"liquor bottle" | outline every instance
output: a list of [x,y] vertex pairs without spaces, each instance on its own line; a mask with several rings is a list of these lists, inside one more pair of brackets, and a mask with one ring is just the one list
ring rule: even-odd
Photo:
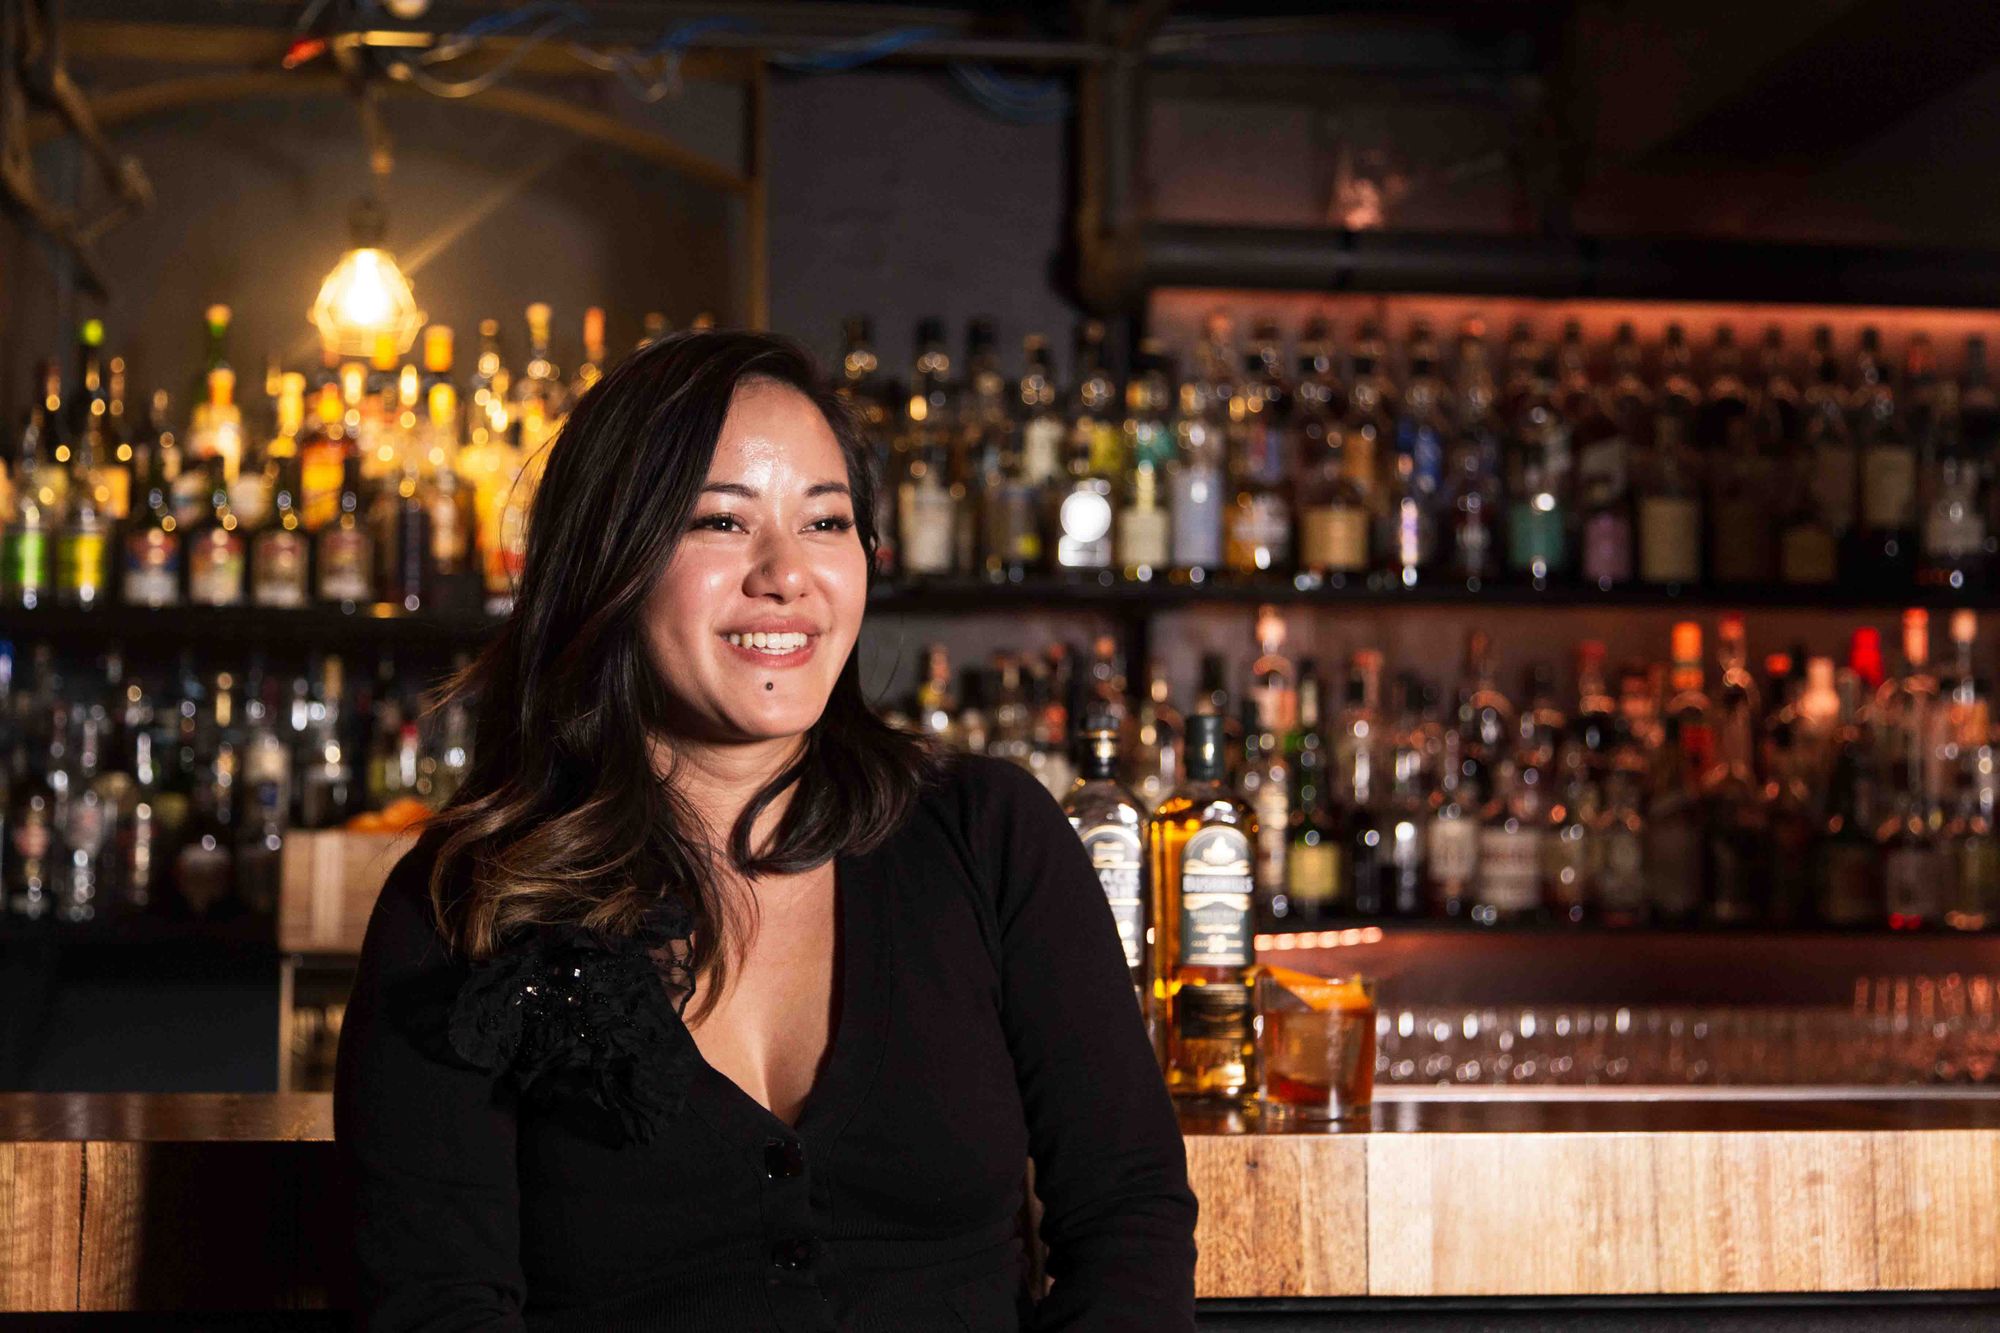
[[585,308],[582,334],[584,359],[577,369],[568,390],[567,400],[572,404],[598,382],[603,376],[606,367],[605,350],[605,311],[599,306]]
[[1251,845],[1256,833],[1256,817],[1224,784],[1227,761],[1221,716],[1207,712],[1188,719],[1187,780],[1155,813],[1151,831],[1160,909],[1154,936],[1155,996],[1165,1016],[1168,1089],[1179,1098],[1239,1103],[1253,1095],[1256,1085],[1251,984],[1255,962],[1252,946],[1253,873]]
[[1153,903],[1148,880],[1147,814],[1118,778],[1119,750],[1117,728],[1100,717],[1087,724],[1082,737],[1082,766],[1075,786],[1064,798],[1061,805],[1089,855],[1111,908],[1141,1014],[1152,1014],[1152,980],[1149,974],[1148,942],[1153,933]]
[[380,597],[411,614],[425,607],[430,594],[431,506],[427,490],[423,485],[414,452],[404,452],[394,482],[379,493],[373,534],[377,561],[376,589]]
[[1482,325],[1469,319],[1461,330],[1458,347],[1459,365],[1456,391],[1458,420],[1447,463],[1448,477],[1443,504],[1450,530],[1452,576],[1473,592],[1495,577],[1503,554],[1500,534],[1505,520],[1500,475],[1502,429],[1496,412],[1497,390],[1488,367]]
[[1384,754],[1378,703],[1380,655],[1372,650],[1357,654],[1347,685],[1347,705],[1341,720],[1342,739],[1334,747],[1340,763],[1330,795],[1342,849],[1342,869],[1347,873],[1341,894],[1344,910],[1358,916],[1380,916],[1387,908],[1385,879],[1388,865],[1381,812],[1377,808],[1384,791],[1379,775]]
[[1228,404],[1220,398],[1216,372],[1204,343],[1194,371],[1179,386],[1174,421],[1174,458],[1169,467],[1168,500],[1173,576],[1178,582],[1201,583],[1211,579],[1224,563],[1223,533],[1226,486],[1225,470]]
[[318,600],[351,606],[373,600],[372,576],[374,567],[372,539],[361,514],[361,459],[353,453],[346,458],[336,517],[315,535],[314,567]]
[[1932,469],[1916,578],[1920,586],[1958,590],[1983,589],[1988,583],[1992,561],[1989,533],[1988,469],[1995,458],[1994,447],[2000,440],[2000,403],[1989,376],[1984,339],[1975,334],[1967,339],[1961,384],[1941,380],[1927,451],[1928,467]]
[[1651,457],[1651,474],[1639,500],[1639,576],[1643,581],[1672,588],[1689,587],[1699,582],[1702,544],[1701,485],[1696,473],[1697,457],[1687,444],[1685,416],[1665,411],[1655,419],[1655,442]]
[[875,573],[886,577],[895,574],[900,566],[896,546],[895,514],[896,502],[892,470],[895,464],[891,398],[879,380],[880,362],[873,343],[871,320],[863,316],[848,316],[842,323],[841,371],[835,390],[858,426],[868,448],[870,468],[876,480],[874,517],[877,540],[873,563]]
[[1059,404],[1055,369],[1046,338],[1040,335],[1028,335],[1023,344],[1025,371],[1016,388],[1020,449],[1019,482],[1028,489],[1033,501],[1034,565],[1039,569],[1052,561],[1056,528],[1053,516],[1054,499],[1060,492],[1063,473],[1063,444],[1067,430]]
[[1478,865],[1469,917],[1474,923],[1490,926],[1538,920],[1543,911],[1543,844],[1548,835],[1548,813],[1537,789],[1524,778],[1523,756],[1504,758],[1499,763],[1494,794],[1481,815],[1478,837]]
[[127,524],[123,545],[122,599],[128,606],[163,607],[177,604],[181,599],[183,564],[183,534],[170,506],[170,484],[166,476],[167,451],[156,448],[148,451],[141,509]]
[[[1840,370],[1834,354],[1831,331],[1822,325],[1816,329],[1810,359],[1812,381],[1805,394],[1803,451],[1810,461],[1809,488],[1818,520],[1835,548],[1829,562],[1837,572],[1840,551],[1850,547],[1855,523],[1860,462],[1850,423],[1847,399],[1840,386]],[[1838,575],[1832,571],[1819,578],[1818,550],[1794,552],[1794,542],[1805,540],[1788,529],[1785,536],[1786,576],[1788,582],[1830,582]]]
[[1302,664],[1299,684],[1297,724],[1287,742],[1287,759],[1292,777],[1283,892],[1269,901],[1273,927],[1288,930],[1310,930],[1324,925],[1336,913],[1344,855],[1337,829],[1327,817],[1328,751],[1322,729],[1320,680],[1308,664]]
[[1639,375],[1639,349],[1630,324],[1620,326],[1612,348],[1614,379],[1606,392],[1599,392],[1580,361],[1580,350],[1570,354],[1577,362],[1565,360],[1559,409],[1572,424],[1577,468],[1577,504],[1581,522],[1579,560],[1582,579],[1603,591],[1631,581],[1633,574],[1634,517],[1632,510],[1631,466],[1638,440],[1651,421],[1651,393]]
[[1365,496],[1350,472],[1346,448],[1347,432],[1339,414],[1345,409],[1333,364],[1333,350],[1323,323],[1315,322],[1306,332],[1299,349],[1299,371],[1290,430],[1300,481],[1298,585],[1303,588],[1342,587],[1365,576],[1371,565],[1370,518]]
[[1133,745],[1128,755],[1126,778],[1131,789],[1143,808],[1152,811],[1179,784],[1181,768],[1181,744],[1186,724],[1181,712],[1172,705],[1164,665],[1156,661],[1149,666],[1147,689],[1134,715]]
[[86,608],[99,606],[109,594],[111,581],[111,525],[95,475],[99,432],[91,429],[78,437],[68,486],[69,504],[55,543],[56,599],[62,604]]
[[462,479],[457,466],[459,450],[456,438],[457,409],[455,389],[448,383],[437,383],[429,391],[428,403],[431,443],[420,485],[427,506],[428,562],[434,604],[470,608],[477,604],[480,574],[476,535],[478,522],[474,489]]
[[1916,519],[1917,461],[1913,442],[1904,432],[1894,393],[1881,359],[1875,330],[1864,329],[1857,364],[1858,378],[1851,409],[1860,473],[1859,504],[1848,567],[1863,584],[1890,591],[1907,587],[1915,571],[1917,551]]
[[1429,795],[1429,810],[1424,832],[1428,904],[1431,914],[1455,920],[1468,912],[1476,879],[1480,813],[1478,796],[1468,779],[1463,758],[1464,739],[1458,729],[1446,729],[1441,739],[1437,788]]
[[525,458],[538,456],[568,411],[568,395],[561,373],[551,358],[551,309],[545,302],[535,302],[526,307],[525,318],[529,333],[529,358],[519,378],[513,381],[510,408],[519,448]]
[[1703,897],[1703,826],[1699,782],[1714,762],[1712,711],[1705,691],[1700,625],[1685,621],[1674,624],[1671,635],[1672,668],[1660,742],[1655,748],[1645,852],[1649,902],[1655,919],[1668,924],[1690,924],[1699,914]]
[[255,447],[253,436],[243,433],[238,467],[229,482],[231,507],[246,531],[253,531],[263,526],[270,516],[279,458],[297,455],[303,412],[303,377],[297,377],[298,399],[295,403],[288,393],[280,375],[277,398],[277,434],[261,448]]
[[295,455],[280,456],[270,518],[250,539],[250,579],[252,603],[260,606],[298,608],[309,603],[308,582],[310,543],[298,505],[301,469],[300,459]]
[[1389,767],[1390,789],[1381,824],[1383,845],[1382,874],[1386,912],[1399,917],[1421,917],[1428,913],[1428,878],[1425,862],[1428,809],[1425,790],[1426,746],[1418,716],[1423,688],[1414,677],[1406,674],[1398,679],[1397,721],[1393,731]]
[[1723,925],[1747,925],[1765,915],[1765,899],[1771,889],[1770,830],[1755,762],[1759,701],[1757,687],[1747,668],[1742,618],[1732,614],[1721,617],[1718,633],[1720,678],[1713,704],[1715,760],[1700,779],[1704,832],[1704,870],[1708,887],[1707,910],[1710,920]]
[[1271,915],[1275,902],[1286,895],[1288,875],[1286,860],[1289,847],[1292,787],[1288,761],[1281,744],[1275,708],[1246,700],[1242,711],[1246,740],[1243,775],[1239,787],[1242,798],[1255,815],[1257,832],[1253,847],[1253,877],[1259,916]]
[[1042,551],[1038,488],[1030,482],[1025,465],[1022,436],[1009,404],[1007,379],[1000,371],[990,323],[979,321],[979,348],[968,360],[968,395],[965,426],[978,462],[981,523],[979,565],[988,580],[1016,583],[1039,568]]
[[1876,832],[1889,928],[1894,929],[1924,929],[1942,924],[1949,864],[1935,834],[1933,801],[1927,777],[1929,757],[1924,748],[1922,732],[1912,729],[1899,737],[1899,747],[1890,761],[1889,811]]
[[1645,865],[1646,823],[1640,803],[1644,777],[1643,758],[1630,746],[1619,749],[1607,778],[1604,804],[1590,824],[1588,870],[1595,910],[1602,925],[1618,927],[1639,926],[1650,920],[1649,899]]
[[1939,836],[1948,862],[1948,894],[1943,913],[1944,924],[1957,930],[1985,930],[2000,919],[2000,841],[1995,825],[1996,785],[1994,781],[1995,747],[1985,739],[1962,754],[1963,766],[1951,816]]
[[[113,397],[102,357],[103,325],[98,319],[85,320],[80,332],[78,390],[71,403],[76,412],[71,432],[79,447],[75,476],[92,490],[98,507],[108,524],[122,519],[129,508],[132,478],[129,447],[123,448],[113,413]],[[87,443],[88,462],[82,450]]]
[[1376,324],[1363,324],[1352,350],[1350,381],[1346,409],[1341,421],[1343,471],[1361,496],[1367,511],[1371,569],[1379,552],[1375,550],[1389,510],[1389,471],[1395,436],[1395,392],[1383,366],[1387,352]]
[[1768,328],[1759,354],[1758,385],[1754,398],[1738,370],[1731,343],[1725,360],[1718,345],[1718,361],[1706,397],[1703,450],[1709,461],[1709,579],[1716,584],[1768,584],[1779,575],[1778,545],[1770,518],[1771,498],[1782,481],[1784,460],[1797,441],[1799,412],[1797,391],[1785,368],[1781,329]]
[[960,496],[954,496],[949,472],[950,357],[946,347],[942,320],[924,319],[917,328],[917,353],[906,419],[901,473],[897,485],[898,543],[905,575],[945,575],[953,572]]
[[1091,320],[1079,333],[1078,372],[1069,437],[1065,452],[1065,479],[1056,494],[1056,564],[1059,571],[1108,571],[1113,559],[1114,487],[1120,476],[1122,435],[1108,419],[1112,408],[1112,382],[1102,363],[1103,326]]
[[[27,434],[34,438],[37,490],[44,517],[52,533],[66,515],[74,449],[69,434],[67,415],[63,408],[61,374],[53,358],[38,363],[31,410],[23,441],[24,452],[28,445]],[[18,476],[14,487],[18,493],[21,487]]]
[[98,917],[102,871],[110,819],[99,778],[103,739],[108,725],[106,710],[101,702],[80,709],[76,724],[76,760],[66,775],[70,792],[59,837],[64,855],[55,879],[56,919],[67,924],[83,924]]
[[186,538],[187,601],[195,605],[222,606],[238,605],[244,600],[246,579],[246,541],[229,502],[225,458],[213,454],[204,465],[211,496],[207,515],[189,528]]
[[1553,398],[1554,358],[1543,356],[1514,423],[1513,454],[1508,490],[1508,566],[1513,575],[1539,591],[1560,580],[1568,569],[1568,425],[1561,418]]
[[1438,349],[1427,325],[1420,321],[1413,326],[1408,351],[1408,373],[1396,414],[1386,525],[1379,549],[1391,585],[1412,589],[1429,578],[1436,560],[1438,515],[1449,427],[1445,419],[1444,387],[1438,373]]
[[1167,472],[1174,459],[1174,437],[1168,415],[1173,394],[1172,374],[1164,347],[1157,340],[1147,339],[1127,384],[1127,412],[1123,427],[1126,472],[1116,518],[1113,555],[1127,580],[1147,581],[1166,572],[1172,562]]
[[1231,504],[1224,516],[1224,566],[1233,576],[1250,577],[1289,574],[1293,560],[1293,507],[1289,491],[1291,466],[1285,431],[1290,395],[1282,377],[1276,325],[1262,323],[1255,327],[1235,400],[1231,404],[1227,441]]

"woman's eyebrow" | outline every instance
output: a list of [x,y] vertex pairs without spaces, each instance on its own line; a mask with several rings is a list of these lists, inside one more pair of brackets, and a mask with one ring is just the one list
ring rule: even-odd
[[[705,485],[702,489],[703,494],[716,493],[733,495],[748,499],[754,499],[760,494],[755,488],[741,483],[727,482],[717,482]],[[846,483],[838,481],[823,481],[814,484],[807,489],[806,496],[812,498],[825,494],[838,494],[851,496],[851,489]]]

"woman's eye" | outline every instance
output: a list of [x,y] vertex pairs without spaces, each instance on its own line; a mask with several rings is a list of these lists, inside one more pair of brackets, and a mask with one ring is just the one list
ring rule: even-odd
[[846,532],[852,530],[855,522],[850,518],[843,516],[830,516],[816,521],[813,525],[816,530],[831,532]]
[[740,526],[733,515],[725,513],[716,513],[696,518],[689,525],[691,530],[708,530],[721,531],[733,526]]

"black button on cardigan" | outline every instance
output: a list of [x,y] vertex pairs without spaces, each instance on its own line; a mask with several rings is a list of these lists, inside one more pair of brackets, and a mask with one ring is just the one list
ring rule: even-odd
[[[1162,1333],[1193,1329],[1194,1206],[1182,1142],[1131,994],[1115,925],[1088,858],[1056,803],[1027,772],[1003,761],[962,756],[924,796],[899,831],[871,853],[836,858],[842,993],[830,1050],[794,1127],[787,1125],[703,1060],[688,1066],[682,1103],[645,1142],[609,1143],[560,1107],[517,1099],[504,1077],[468,1065],[403,1017],[399,997],[448,989],[461,975],[430,923],[422,847],[396,866],[371,921],[340,1041],[335,1130],[355,1177],[362,1327],[375,1330],[544,1329],[695,1331],[1019,1329]],[[1024,1299],[1018,1219],[1027,1160],[1033,1159],[1052,1289],[1036,1306]]]

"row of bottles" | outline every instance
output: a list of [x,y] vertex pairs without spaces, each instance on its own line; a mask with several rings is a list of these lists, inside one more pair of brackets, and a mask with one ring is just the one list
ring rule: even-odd
[[875,431],[884,474],[882,567],[915,578],[950,576],[1016,581],[1035,573],[1132,580],[1287,582],[1299,588],[1564,587],[1840,586],[1882,593],[1987,586],[2000,547],[2000,488],[1994,484],[2000,410],[1982,337],[1969,338],[1957,374],[1945,374],[1927,337],[1912,337],[1897,369],[1872,328],[1843,352],[1826,326],[1816,330],[1801,366],[1774,325],[1753,352],[1722,324],[1701,357],[1677,324],[1651,357],[1627,324],[1606,348],[1589,346],[1573,321],[1551,342],[1524,322],[1495,350],[1481,321],[1468,318],[1450,340],[1418,321],[1395,350],[1375,323],[1345,340],[1323,319],[1300,328],[1288,356],[1277,324],[1260,322],[1241,346],[1219,316],[1179,363],[1159,340],[1144,340],[1121,384],[1101,324],[1082,326],[1066,384],[1045,336],[1029,335],[1010,379],[990,320],[974,320],[955,363],[941,321],[923,320],[907,388],[885,383],[864,320],[849,320],[842,360],[846,395]]
[[441,804],[457,789],[471,761],[471,719],[462,706],[451,705],[426,718],[390,659],[380,659],[374,678],[352,679],[340,657],[327,655],[288,675],[251,660],[246,671],[198,670],[188,657],[159,679],[128,670],[122,654],[109,653],[88,672],[67,675],[46,646],[35,648],[30,688],[16,688],[12,645],[0,644],[0,900],[14,919],[65,924],[152,914],[194,918],[246,913],[268,916],[275,908],[285,836],[290,829],[340,826],[401,803]]
[[[80,330],[74,373],[66,383],[54,359],[43,362],[0,496],[0,593],[9,605],[268,606],[387,604],[406,612],[436,608],[505,610],[524,560],[527,519],[548,443],[575,398],[599,379],[606,363],[602,310],[586,311],[583,365],[567,376],[549,358],[551,310],[540,303],[527,310],[528,357],[517,369],[508,364],[497,320],[483,320],[471,375],[459,375],[450,328],[426,328],[418,361],[403,364],[387,339],[368,363],[328,356],[314,374],[267,369],[265,412],[246,416],[228,351],[229,308],[209,309],[195,399],[183,423],[163,389],[135,413],[123,358],[106,357],[102,322],[87,320]],[[647,338],[665,333],[665,321],[649,316]]]

